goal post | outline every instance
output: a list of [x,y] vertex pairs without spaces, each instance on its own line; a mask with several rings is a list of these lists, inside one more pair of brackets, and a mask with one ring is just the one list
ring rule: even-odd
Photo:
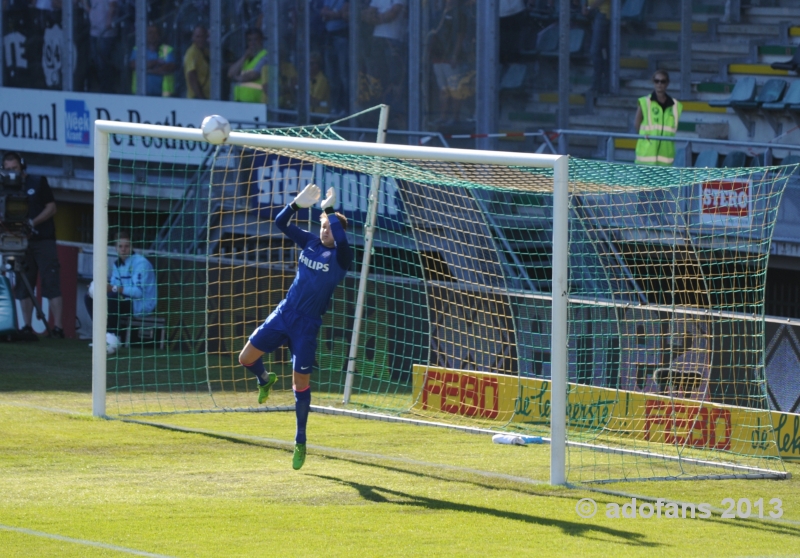
[[[191,411],[284,410],[292,406],[290,357],[282,350],[264,356],[265,365],[279,377],[267,408],[255,406],[255,382],[235,358],[248,336],[284,296],[295,274],[299,254],[274,225],[275,214],[309,182],[337,190],[337,207],[349,220],[347,235],[355,251],[354,266],[337,289],[320,330],[312,389],[319,410],[448,425],[454,428],[539,435],[549,440],[550,480],[553,485],[640,479],[727,478],[786,478],[765,393],[764,292],[770,244],[780,198],[793,170],[780,167],[741,169],[671,169],[580,160],[566,156],[439,148],[344,141],[328,125],[231,133],[224,145],[210,147],[197,129],[100,121],[96,122],[94,284],[105,287],[109,229],[131,227],[148,239],[144,253],[158,271],[159,299],[156,315],[138,327],[146,340],[106,357],[103,319],[93,325],[93,413],[98,416]],[[313,232],[320,226],[318,207],[296,213],[297,224]],[[106,312],[106,289],[97,288],[94,315]],[[162,212],[156,220],[139,208]]]
[[[554,201],[553,271],[554,293],[559,293],[552,301],[553,331],[551,341],[553,389],[551,424],[551,484],[565,483],[566,423],[567,319],[568,209],[568,157],[559,155],[530,154],[441,148],[433,149],[421,147],[261,135],[231,131],[226,145],[252,148],[279,149],[398,159],[460,163],[475,165],[491,165],[553,168]],[[200,142],[204,141],[201,130],[98,120],[95,124],[95,203],[94,276],[100,288],[96,289],[95,306],[98,317],[105,315],[106,294],[104,282],[99,279],[107,277],[108,214],[108,195],[110,188],[108,169],[108,143],[110,134],[155,137],[169,139]],[[93,415],[105,416],[106,364],[105,327],[101,320],[95,320],[93,326]],[[375,195],[373,202],[379,201]]]
[[[381,178],[379,175],[373,175],[369,196],[367,214],[364,225],[364,245],[363,258],[354,318],[350,349],[347,364],[347,374],[345,382],[343,397],[343,403],[346,404],[350,401],[358,351],[358,342],[361,329],[371,253],[373,245]],[[380,144],[385,143],[388,125],[389,109],[388,105],[381,105],[376,142]]]

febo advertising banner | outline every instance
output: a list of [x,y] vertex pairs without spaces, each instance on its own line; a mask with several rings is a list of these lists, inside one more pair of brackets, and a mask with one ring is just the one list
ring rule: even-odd
[[[259,155],[255,157],[251,179],[250,204],[257,207],[262,218],[271,219],[309,183],[316,183],[320,188],[324,196],[329,188],[335,188],[337,195],[337,203],[334,209],[341,212],[354,224],[363,224],[366,216],[373,176],[277,155]],[[382,177],[378,206],[377,227],[385,229],[396,229],[406,225],[406,219],[399,192],[397,181],[391,177]],[[306,216],[302,214],[298,217],[302,220]]]
[[[236,122],[266,122],[266,106],[262,104],[124,95],[98,94],[10,88],[0,88],[2,99],[0,106],[0,149],[26,152],[93,157],[94,121],[99,119],[184,127],[198,127],[206,115],[219,114],[227,118],[236,129]],[[178,141],[154,141],[150,138],[137,137],[125,139],[115,135],[110,143],[113,157],[124,158],[162,157],[169,156],[174,162],[176,157],[210,149],[209,144]]]
[[[800,458],[800,415],[710,403],[655,394],[595,387],[570,382],[566,411],[568,424],[573,429],[603,429],[630,440],[641,440],[688,448],[718,449],[751,456],[778,456],[791,459]],[[505,424],[510,422],[549,427],[551,411],[550,381],[510,375],[451,369],[413,364],[412,375],[414,409],[426,412],[443,413],[496,421]]]

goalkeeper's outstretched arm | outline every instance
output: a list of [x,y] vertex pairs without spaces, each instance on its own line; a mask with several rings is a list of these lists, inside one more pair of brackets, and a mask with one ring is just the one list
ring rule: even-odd
[[309,184],[298,194],[296,198],[279,213],[275,221],[276,225],[281,231],[301,248],[305,248],[309,240],[316,238],[314,235],[294,225],[288,224],[294,213],[300,209],[312,206],[320,198],[320,190],[315,184]]
[[275,220],[276,226],[289,238],[302,249],[306,246],[308,242],[316,237],[312,234],[289,222],[296,212],[291,205],[287,205],[277,216]]

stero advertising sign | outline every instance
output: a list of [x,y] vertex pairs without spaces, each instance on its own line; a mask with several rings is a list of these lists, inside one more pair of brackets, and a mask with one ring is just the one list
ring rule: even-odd
[[[94,123],[97,119],[185,127],[199,127],[204,117],[210,114],[220,114],[226,117],[236,129],[236,122],[265,122],[267,111],[264,104],[195,100],[191,99],[98,94],[10,88],[1,88],[3,101],[0,105],[0,149],[36,153],[93,157]],[[160,157],[168,155],[174,163],[178,161],[183,153],[187,156],[211,149],[208,144],[182,141],[154,141],[150,138],[111,136],[112,156],[122,158]]]
[[705,224],[714,224],[730,226],[743,226],[751,224],[752,216],[752,210],[751,181],[747,180],[728,179],[709,181],[702,184],[701,205],[701,222]]

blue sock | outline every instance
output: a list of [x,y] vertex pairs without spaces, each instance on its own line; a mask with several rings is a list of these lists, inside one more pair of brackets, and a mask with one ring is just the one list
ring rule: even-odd
[[311,391],[310,386],[308,388],[302,391],[294,391],[294,393],[296,404],[296,418],[297,428],[295,442],[299,444],[306,444],[306,428],[308,416],[310,410],[311,396]]
[[264,385],[267,380],[267,374],[263,363],[262,358],[258,358],[255,362],[249,365],[242,365],[251,372],[257,377],[259,385]]

